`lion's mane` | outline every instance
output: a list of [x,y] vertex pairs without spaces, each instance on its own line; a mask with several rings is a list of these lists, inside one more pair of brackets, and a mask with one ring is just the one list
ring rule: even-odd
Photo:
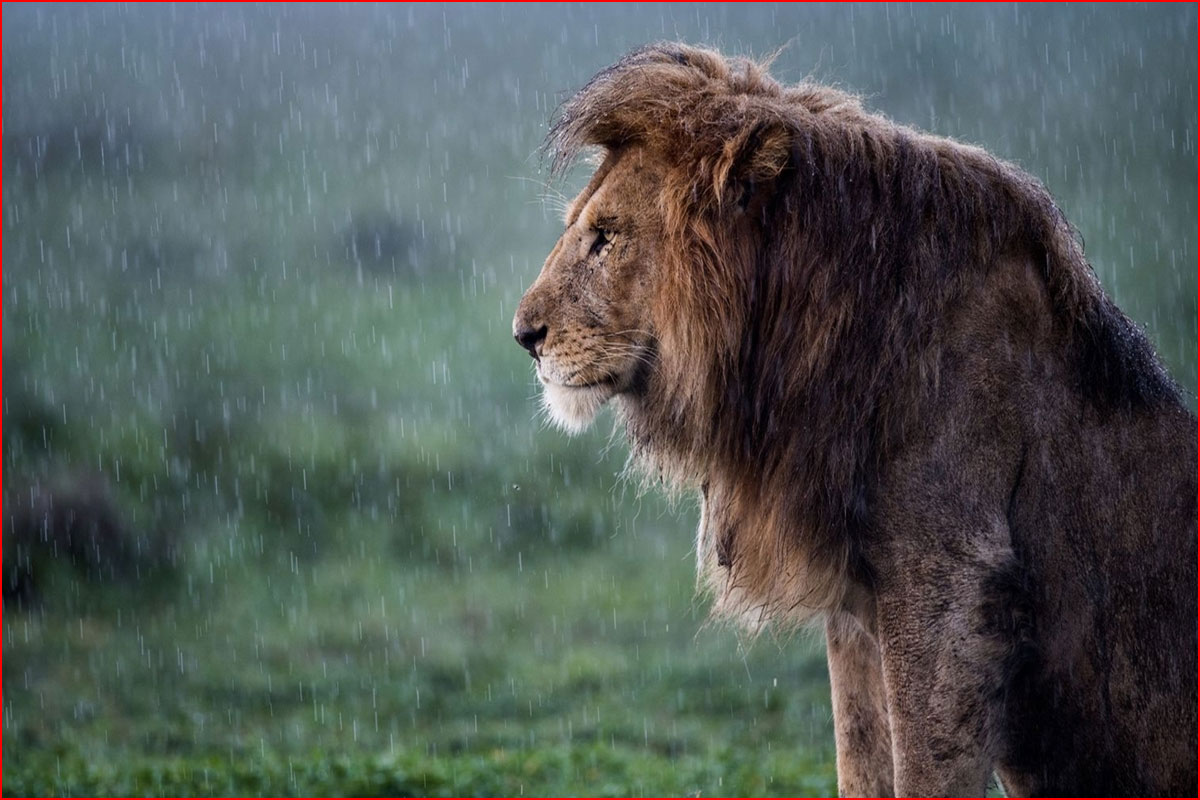
[[852,94],[807,82],[785,87],[766,74],[766,65],[669,42],[635,51],[597,76],[561,106],[546,142],[558,173],[590,146],[615,151],[634,142],[647,147],[668,169],[659,198],[665,220],[661,290],[651,313],[659,347],[645,393],[622,404],[635,457],[670,483],[700,486],[707,497],[697,552],[722,611],[753,621],[799,621],[838,598],[850,576],[870,586],[872,572],[859,553],[871,527],[872,489],[880,464],[920,416],[935,384],[946,320],[973,277],[1021,260],[1040,266],[1055,325],[1068,334],[1080,399],[1102,413],[1166,402],[1177,395],[1143,335],[1104,295],[1073,231],[1038,180],[975,147],[922,133],[867,112]]

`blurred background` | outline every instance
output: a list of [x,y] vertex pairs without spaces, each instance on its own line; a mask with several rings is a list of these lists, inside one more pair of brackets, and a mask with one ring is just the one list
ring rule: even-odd
[[621,481],[625,449],[605,417],[595,433],[570,442],[539,418],[530,361],[509,336],[513,308],[559,234],[558,199],[581,188],[583,172],[550,184],[537,151],[556,104],[631,47],[666,37],[758,56],[786,44],[772,71],[787,82],[812,77],[864,93],[869,105],[903,122],[979,144],[1041,177],[1079,230],[1094,268],[1119,304],[1146,328],[1194,409],[1196,384],[1196,8],[1192,6],[269,6],[5,6],[3,12],[3,777],[5,794],[818,794],[835,792],[830,712],[821,641],[811,634],[748,641],[705,624],[705,603],[693,597],[693,504],[670,505]]

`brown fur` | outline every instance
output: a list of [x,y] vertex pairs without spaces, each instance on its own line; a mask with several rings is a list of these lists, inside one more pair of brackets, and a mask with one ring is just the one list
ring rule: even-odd
[[598,75],[564,105],[548,139],[559,170],[587,147],[601,147],[605,161],[568,214],[568,229],[518,309],[514,332],[537,358],[551,409],[569,428],[585,425],[602,402],[615,397],[637,457],[651,473],[704,494],[697,555],[720,612],[749,622],[794,624],[824,613],[829,623],[842,789],[980,793],[994,765],[1011,791],[1190,792],[1195,790],[1196,427],[1144,337],[1103,294],[1069,225],[1036,179],[976,148],[911,130],[864,111],[855,97],[817,84],[779,85],[757,63],[671,43],[638,50]]

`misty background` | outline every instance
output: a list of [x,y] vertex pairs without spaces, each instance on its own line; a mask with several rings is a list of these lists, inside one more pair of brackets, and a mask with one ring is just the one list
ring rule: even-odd
[[540,419],[530,358],[510,340],[511,313],[559,234],[561,201],[582,187],[583,171],[551,184],[537,150],[557,103],[633,46],[670,38],[760,57],[786,44],[771,72],[788,83],[810,77],[863,93],[868,106],[902,122],[980,145],[1041,178],[1073,223],[1104,286],[1147,333],[1196,408],[1196,8],[1192,6],[603,5],[599,6],[20,6],[3,6],[3,705],[5,794],[832,794],[833,742],[822,642],[811,634],[751,641],[705,623],[705,602],[693,596],[693,506],[638,492],[620,479],[626,451],[604,416],[592,434],[569,441]]

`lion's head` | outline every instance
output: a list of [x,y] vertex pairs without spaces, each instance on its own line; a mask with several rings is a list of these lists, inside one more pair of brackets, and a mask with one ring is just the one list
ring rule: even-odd
[[586,428],[604,403],[618,394],[635,392],[646,379],[655,344],[650,308],[661,271],[658,233],[663,228],[657,194],[664,176],[659,160],[637,144],[608,155],[585,190],[568,206],[565,232],[549,256],[541,274],[522,301],[514,323],[515,336],[536,360],[537,374],[544,387],[544,404],[552,420],[572,433]]
[[515,312],[514,335],[535,359],[551,419],[572,432],[587,427],[605,401],[615,400],[637,460],[656,476],[701,490],[705,499],[697,554],[726,612],[799,620],[849,585],[872,578],[858,545],[869,532],[873,483],[879,463],[920,417],[930,387],[937,384],[944,322],[959,299],[987,273],[1009,263],[1035,264],[1052,312],[1077,348],[1081,386],[1101,404],[1131,404],[1171,389],[1141,338],[1124,335],[1129,324],[1102,294],[1068,225],[1038,181],[979,149],[916,131],[864,111],[856,96],[815,84],[781,85],[757,62],[676,44],[656,44],[634,52],[596,76],[562,107],[547,140],[558,172],[589,147],[599,150],[600,167],[568,210],[565,231]]
[[[719,355],[737,347],[746,324],[745,269],[761,236],[762,214],[771,183],[786,165],[788,137],[781,120],[770,119],[766,94],[779,88],[757,65],[745,60],[729,62],[715,53],[683,46],[665,45],[641,49],[598,76],[564,106],[549,139],[557,172],[589,145],[600,148],[600,165],[588,185],[567,208],[565,231],[521,303],[514,320],[514,336],[535,358],[549,416],[562,427],[575,433],[588,425],[606,400],[619,397],[628,422],[647,421],[635,435],[653,450],[660,465],[687,466],[693,452],[668,460],[667,451],[694,449],[683,441],[699,407],[712,414],[710,371]],[[849,95],[815,87],[809,100],[822,109],[857,106]],[[679,424],[663,426],[642,413],[668,405]],[[701,120],[692,104],[702,96],[711,107]]]

